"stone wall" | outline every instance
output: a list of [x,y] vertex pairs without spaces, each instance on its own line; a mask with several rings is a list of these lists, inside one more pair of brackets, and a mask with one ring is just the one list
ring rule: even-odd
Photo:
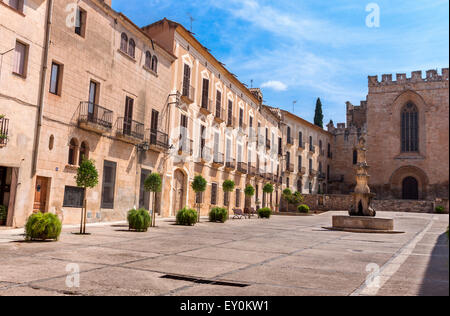
[[373,200],[373,208],[378,212],[386,211],[393,212],[431,213],[434,213],[434,205],[435,205],[434,201],[422,201],[400,200]]
[[[304,202],[301,204],[305,204],[310,207],[311,211],[345,211],[349,210],[352,202],[352,195],[304,195]],[[280,209],[282,212],[287,210],[286,202],[282,201]],[[298,210],[292,204],[288,211],[295,212]]]

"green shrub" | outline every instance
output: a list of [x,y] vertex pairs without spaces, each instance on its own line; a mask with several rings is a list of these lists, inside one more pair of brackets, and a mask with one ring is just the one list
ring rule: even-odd
[[2,205],[0,205],[0,223],[2,222],[6,222],[7,216],[7,210],[6,206]]
[[26,240],[43,240],[58,240],[59,236],[61,232],[62,226],[61,222],[56,215],[49,213],[44,214],[39,212],[30,216],[27,221],[25,228],[25,232]]
[[445,208],[442,206],[438,206],[435,208],[435,212],[439,214],[444,214],[445,212]]
[[129,225],[129,229],[138,231],[139,232],[146,232],[150,226],[151,220],[149,213],[146,209],[138,209],[140,210],[133,209],[128,212],[127,220],[128,220]]
[[305,214],[309,213],[310,209],[309,206],[305,205],[301,205],[298,207],[298,211],[301,213],[305,213]]
[[272,214],[272,210],[269,208],[262,208],[258,210],[258,214],[259,218],[265,218],[269,219],[270,218]]
[[209,214],[209,220],[212,222],[218,222],[225,223],[228,219],[228,213],[227,209],[218,207],[214,208],[212,208]]
[[198,218],[198,214],[196,210],[187,208],[184,208],[178,212],[176,218],[176,222],[178,225],[191,226],[195,225],[195,222],[196,224]]

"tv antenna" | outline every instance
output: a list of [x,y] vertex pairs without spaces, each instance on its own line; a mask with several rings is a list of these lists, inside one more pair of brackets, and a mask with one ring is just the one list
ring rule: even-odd
[[293,114],[295,114],[295,106],[297,103],[297,101],[293,101]]
[[193,22],[196,20],[189,14],[188,14],[190,21],[190,32],[193,33]]

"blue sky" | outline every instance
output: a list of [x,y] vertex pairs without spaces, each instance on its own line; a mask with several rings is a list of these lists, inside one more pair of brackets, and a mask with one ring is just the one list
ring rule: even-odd
[[[113,8],[127,15],[140,27],[166,17],[182,24],[189,29],[190,25],[189,15],[194,16],[193,30],[199,40],[243,82],[249,85],[252,79],[255,87],[263,87],[264,99],[266,104],[292,111],[292,102],[296,99],[295,113],[312,122],[317,97],[321,97],[326,124],[331,118],[336,123],[345,121],[345,102],[349,101],[356,105],[367,96],[367,76],[387,73],[410,72],[416,70],[440,69],[449,65],[449,0],[382,0],[378,1],[344,0],[333,1],[315,0],[304,1],[294,0],[189,0],[113,0]],[[376,3],[380,9],[380,26],[373,28],[366,27],[366,6],[370,3]]]

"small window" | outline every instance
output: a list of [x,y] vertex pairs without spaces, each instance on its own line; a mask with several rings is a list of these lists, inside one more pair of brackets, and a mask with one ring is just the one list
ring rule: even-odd
[[76,16],[75,33],[80,36],[83,37],[85,37],[86,25],[86,19],[87,15],[86,11],[79,7],[77,9]]
[[27,71],[28,53],[29,46],[25,44],[18,41],[16,43],[14,60],[14,64],[13,73],[17,75],[21,76],[25,78],[26,76]]
[[104,160],[103,179],[102,192],[101,207],[105,209],[114,209],[115,182],[116,174],[116,169],[117,165],[115,162],[105,161]]
[[76,139],[74,137],[72,140],[71,138],[69,145],[68,164],[71,165],[75,165],[77,160],[77,153],[78,143]]
[[10,7],[18,11],[19,12],[23,13],[23,9],[24,1],[22,0],[8,0],[8,3]]
[[354,150],[353,153],[353,165],[356,165],[358,160],[358,155],[357,150]]
[[150,52],[148,50],[146,53],[145,62],[145,66],[147,69],[151,69],[152,67],[152,57]]
[[63,207],[78,208],[84,207],[83,206],[85,192],[84,188],[74,187],[70,186],[66,186],[64,192],[64,194]]
[[121,39],[120,50],[125,53],[128,53],[128,36],[124,33],[121,34]]
[[129,42],[128,51],[128,55],[133,58],[135,58],[135,41],[132,39],[130,39]]
[[89,159],[89,153],[88,144],[87,146],[86,142],[82,142],[80,147],[79,154],[79,164],[80,166],[84,159]]
[[57,95],[61,95],[62,79],[63,70],[63,66],[57,63],[53,62],[52,65],[51,69],[50,84],[50,90],[49,88],[50,93]]
[[158,65],[158,60],[156,56],[154,55],[152,58],[151,69],[156,73],[157,73]]
[[49,138],[49,149],[50,151],[53,150],[54,146],[54,135],[51,135]]

